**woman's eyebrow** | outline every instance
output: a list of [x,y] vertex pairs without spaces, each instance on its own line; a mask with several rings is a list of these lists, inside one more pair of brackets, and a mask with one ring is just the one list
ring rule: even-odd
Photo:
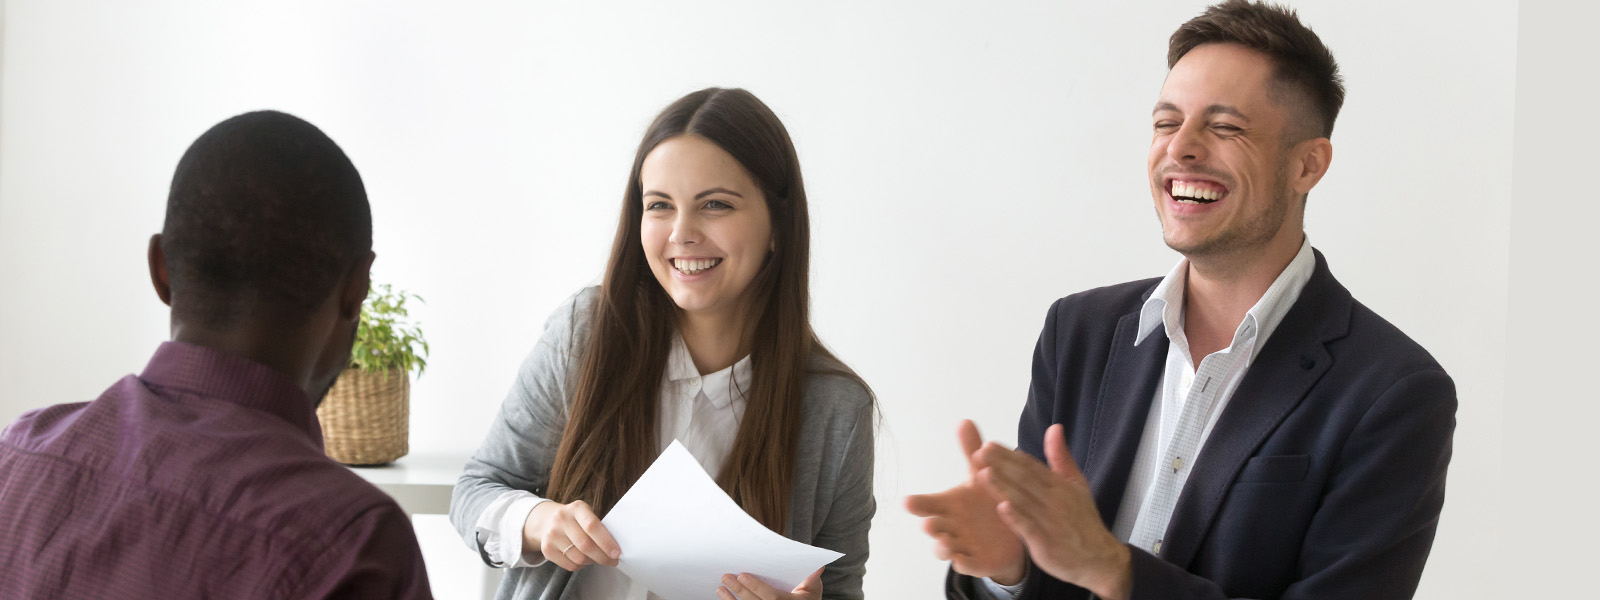
[[701,199],[709,195],[716,193],[722,193],[741,198],[745,198],[742,194],[722,187],[715,187],[702,191],[695,196],[696,200]]

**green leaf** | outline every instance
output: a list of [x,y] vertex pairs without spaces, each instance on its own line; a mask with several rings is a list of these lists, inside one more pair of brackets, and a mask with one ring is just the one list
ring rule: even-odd
[[356,338],[351,351],[351,367],[370,372],[397,371],[403,373],[414,371],[420,376],[426,368],[426,357],[430,350],[418,323],[408,322],[409,312],[405,307],[407,299],[423,302],[422,297],[402,291],[395,292],[389,284],[376,284],[371,287],[360,316]]

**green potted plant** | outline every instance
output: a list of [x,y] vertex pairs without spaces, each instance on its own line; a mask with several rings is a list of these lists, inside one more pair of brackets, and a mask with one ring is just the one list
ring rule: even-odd
[[341,374],[317,410],[327,454],[339,462],[351,465],[378,465],[390,463],[406,454],[409,449],[409,380],[413,370],[419,377],[425,369],[429,348],[417,323],[410,322],[406,305],[409,300],[422,301],[421,297],[383,285],[373,285],[363,306],[348,368]]

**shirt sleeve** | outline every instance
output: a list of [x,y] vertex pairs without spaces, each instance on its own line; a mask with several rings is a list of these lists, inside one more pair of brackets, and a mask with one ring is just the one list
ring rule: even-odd
[[364,512],[343,529],[330,535],[326,549],[312,562],[312,568],[294,598],[376,600],[385,599],[424,600],[433,598],[424,562],[409,518],[396,504],[378,505]]
[[1013,585],[1006,585],[1000,584],[988,578],[981,579],[982,585],[978,588],[980,591],[980,595],[986,594],[988,599],[993,600],[1011,600],[1019,597],[1023,589],[1023,582],[1021,581]]
[[504,493],[489,504],[479,517],[475,527],[485,555],[491,559],[494,567],[536,567],[546,562],[541,555],[537,562],[527,562],[524,552],[522,531],[528,516],[536,506],[548,500],[520,490],[512,490]]

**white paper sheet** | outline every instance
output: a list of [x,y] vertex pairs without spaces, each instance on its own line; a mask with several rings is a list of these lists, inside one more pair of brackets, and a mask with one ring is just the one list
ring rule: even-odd
[[623,551],[617,568],[665,600],[703,600],[717,597],[715,592],[724,574],[752,573],[780,591],[789,591],[816,570],[841,557],[841,553],[800,543],[774,533],[749,516],[719,487],[687,449],[675,440],[616,504],[602,521]]

